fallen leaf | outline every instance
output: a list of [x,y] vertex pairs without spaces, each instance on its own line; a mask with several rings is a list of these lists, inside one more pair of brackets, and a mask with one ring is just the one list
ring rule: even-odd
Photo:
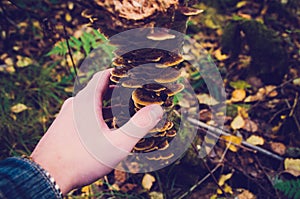
[[149,193],[150,199],[164,199],[163,193],[159,192],[151,192]]
[[286,152],[286,146],[284,144],[277,142],[272,142],[271,141],[270,146],[272,150],[280,155],[284,155]]
[[300,86],[300,78],[297,78],[293,80],[293,84],[297,86]]
[[242,141],[242,139],[243,138],[232,135],[226,136],[228,135],[223,135],[220,137],[226,141],[226,146],[227,144],[228,149],[234,152],[237,152],[238,148],[237,149],[236,145],[241,145]]
[[142,180],[142,185],[144,189],[149,190],[150,190],[153,184],[154,181],[155,183],[155,179],[152,175],[148,174],[145,174]]
[[72,86],[68,86],[70,87],[66,87],[64,90],[65,92],[72,93],[74,91],[74,87]]
[[33,62],[33,60],[31,58],[27,57],[23,57],[19,55],[17,55],[17,59],[16,66],[21,67],[25,67],[32,64]]
[[278,95],[278,92],[275,90],[277,87],[273,85],[267,85],[269,86],[265,86],[265,91],[269,98],[270,97],[274,97]]
[[11,111],[14,113],[19,113],[24,111],[28,109],[29,108],[25,105],[21,103],[19,103],[11,107]]
[[245,124],[245,122],[242,116],[241,115],[237,115],[233,120],[230,125],[232,129],[236,130],[242,128]]
[[245,119],[245,125],[241,128],[249,132],[256,132],[258,129],[258,127],[256,123],[249,119]]
[[233,173],[230,173],[226,174],[224,176],[224,174],[220,176],[218,183],[219,186],[223,186],[224,185],[226,181],[232,177]]
[[238,194],[237,199],[256,199],[256,196],[252,193],[250,191],[246,190],[243,189],[242,193]]
[[197,95],[197,97],[199,101],[199,103],[206,104],[210,106],[213,106],[219,104],[219,102],[211,96],[207,94],[199,94],[201,95]]
[[263,145],[264,143],[264,139],[262,137],[254,135],[252,135],[245,141],[253,145]]
[[241,1],[236,4],[236,8],[240,8],[245,6],[246,4],[247,6],[248,1]]
[[214,52],[214,56],[215,56],[217,60],[222,61],[226,60],[228,57],[228,55],[224,54],[223,55],[220,48],[218,49]]
[[247,109],[244,107],[239,106],[237,107],[238,115],[240,115],[244,118],[242,119],[247,119],[249,117],[248,113],[248,109]]
[[92,191],[91,186],[92,185],[88,185],[86,186],[85,186],[81,188],[82,196],[86,196],[91,194]]
[[284,167],[286,171],[287,172],[297,177],[300,176],[300,159],[286,158],[284,161]]
[[127,183],[123,185],[120,189],[121,191],[126,193],[130,191],[135,190],[133,189],[137,187],[137,184],[129,183]]
[[232,96],[230,100],[230,101],[235,102],[239,102],[245,99],[246,95],[246,91],[243,89],[236,89],[232,92]]
[[126,172],[119,170],[115,169],[114,172],[115,183],[120,184],[124,183],[126,181],[127,177],[127,176]]
[[239,81],[232,81],[228,84],[235,89],[242,89],[251,88],[251,85],[247,83],[248,82],[241,80],[237,80]]

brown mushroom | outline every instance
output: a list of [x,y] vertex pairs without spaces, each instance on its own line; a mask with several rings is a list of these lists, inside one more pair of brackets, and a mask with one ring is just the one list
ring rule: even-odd
[[166,88],[165,86],[160,84],[154,83],[150,83],[148,84],[144,84],[143,87],[144,89],[150,91],[159,92],[165,90]]
[[162,126],[163,125],[156,125],[158,126],[149,131],[150,133],[157,132],[163,132],[168,130],[172,128],[174,124],[172,123],[174,122],[168,121]]
[[169,71],[167,67],[166,69],[162,70],[162,71],[158,78],[157,76],[154,80],[155,82],[160,83],[168,83],[176,81],[181,76],[181,72],[175,69],[170,70]]
[[172,96],[173,96],[180,92],[184,89],[184,85],[180,83],[175,83],[177,84],[168,84],[168,85],[167,89],[162,92],[166,93],[169,97]]
[[175,137],[177,133],[176,134],[176,130],[172,129],[173,130],[168,130],[166,134],[166,137],[171,137],[169,138],[174,137]]
[[151,33],[147,35],[147,38],[151,40],[158,41],[166,40],[170,39],[174,39],[176,36],[172,34],[170,34],[164,31],[157,31],[152,33]]
[[178,8],[181,13],[186,16],[192,16],[197,15],[203,12],[205,10],[195,9],[197,8],[185,7],[180,7]]
[[119,77],[114,76],[110,76],[110,80],[113,82],[118,83],[120,79]]
[[163,103],[163,102],[159,96],[154,92],[148,91],[144,89],[140,88],[136,88],[132,93],[132,100],[136,103],[145,106],[152,104],[157,104],[162,105]]
[[154,143],[155,143],[153,139],[146,139],[144,138],[142,139],[135,145],[134,150],[138,151],[142,151],[147,150],[153,147]]

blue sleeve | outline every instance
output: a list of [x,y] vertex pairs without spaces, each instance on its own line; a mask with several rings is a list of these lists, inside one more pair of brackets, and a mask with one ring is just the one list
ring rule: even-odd
[[13,158],[8,158],[0,162],[0,198],[9,199],[55,199],[62,198],[59,191],[55,188],[55,184],[53,184],[44,171],[36,164],[28,159],[16,157],[11,157]]

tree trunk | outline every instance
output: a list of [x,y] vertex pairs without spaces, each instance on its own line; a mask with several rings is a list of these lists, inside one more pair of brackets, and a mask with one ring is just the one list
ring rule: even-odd
[[[186,32],[186,24],[189,16],[200,14],[199,10],[188,7],[176,0],[121,0],[117,1],[105,0],[103,1],[95,0],[92,5],[92,11],[84,11],[82,16],[89,17],[93,27],[97,29],[109,38],[112,44],[116,45],[115,57],[111,65],[114,69],[111,74],[111,84],[117,85],[110,103],[113,118],[105,118],[113,128],[118,128],[123,125],[141,108],[150,104],[159,104],[165,109],[165,115],[161,122],[144,138],[140,140],[133,150],[134,153],[145,153],[145,156],[137,158],[140,163],[144,165],[149,165],[151,161],[156,161],[165,166],[174,155],[172,150],[168,150],[169,144],[174,138],[178,132],[179,125],[175,121],[179,119],[176,113],[176,107],[174,103],[174,96],[179,93],[185,88],[184,84],[180,82],[181,73],[180,69],[186,65],[181,54],[183,39],[182,33]],[[115,105],[120,105],[115,108]]]

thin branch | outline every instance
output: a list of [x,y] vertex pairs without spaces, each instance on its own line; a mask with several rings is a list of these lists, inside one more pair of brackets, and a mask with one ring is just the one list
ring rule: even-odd
[[81,87],[81,85],[79,81],[78,76],[77,69],[73,58],[71,48],[69,42],[69,37],[67,32],[66,27],[67,26],[63,25],[64,32],[67,46],[68,50],[68,53],[70,57],[72,64],[72,66],[74,70],[75,76],[74,78],[76,82],[78,85],[79,86]]
[[[205,128],[209,130],[207,133],[213,136],[219,136],[223,135],[227,136],[231,136],[232,135],[218,128],[211,126],[208,125],[198,120],[192,118],[188,118],[188,121],[192,123],[192,124],[200,127]],[[249,148],[271,157],[276,159],[280,161],[283,161],[284,158],[267,150],[257,146],[251,144],[245,141],[242,141],[242,145]]]

